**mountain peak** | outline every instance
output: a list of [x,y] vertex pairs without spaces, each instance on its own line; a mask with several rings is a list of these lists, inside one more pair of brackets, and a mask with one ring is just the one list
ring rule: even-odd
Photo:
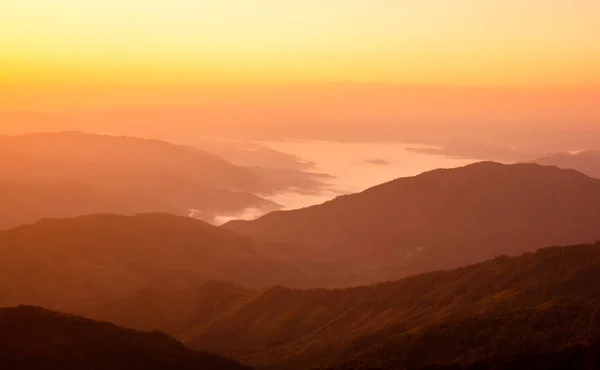
[[362,283],[386,277],[393,278],[409,274],[472,263],[504,254],[516,254],[550,245],[593,242],[600,238],[600,181],[573,170],[535,164],[502,164],[494,162],[481,162],[462,167],[430,171],[413,177],[401,178],[374,187],[357,194],[347,195],[326,203],[304,209],[273,213],[252,221],[228,223],[225,227],[264,241],[295,242],[337,256],[351,265],[361,266],[374,275],[371,279],[364,272]]

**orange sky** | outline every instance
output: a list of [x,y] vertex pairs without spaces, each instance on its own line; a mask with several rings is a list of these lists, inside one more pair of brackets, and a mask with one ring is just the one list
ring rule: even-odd
[[403,83],[473,84],[600,84],[595,66],[600,62],[600,3],[595,0],[329,0],[106,0],[99,1],[63,0],[3,0],[0,4],[0,31],[4,80],[16,83],[31,82],[160,83],[335,80],[370,81],[379,80]]
[[[577,113],[590,123],[596,119],[592,104],[600,89],[600,3],[594,0],[217,0],[1,0],[0,8],[0,111],[55,111],[125,107],[208,106],[215,101],[233,101],[230,106],[256,105],[285,114],[301,109],[305,114],[322,117],[339,116],[357,120],[381,116],[391,119],[414,116],[412,109],[396,111],[397,101],[371,86],[379,84],[403,86],[499,86],[523,91],[507,96],[501,89],[480,99],[476,90],[466,95],[458,90],[442,98],[444,108],[439,111],[440,120],[494,115],[490,120],[501,121],[504,116],[555,118]],[[427,111],[440,95],[434,90],[416,105]],[[307,84],[315,92],[319,86],[330,86],[317,100],[305,96]],[[356,96],[373,97],[363,108],[343,109],[347,105],[365,101]],[[329,93],[340,82],[352,83],[352,88]],[[277,114],[259,111],[251,110],[255,118]],[[514,112],[506,112],[514,101],[519,103]],[[392,97],[412,96],[410,91]],[[561,112],[554,105],[566,104]]]

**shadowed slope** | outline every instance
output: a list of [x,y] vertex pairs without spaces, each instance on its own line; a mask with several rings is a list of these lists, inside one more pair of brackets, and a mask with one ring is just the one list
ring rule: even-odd
[[219,281],[208,281],[195,288],[172,292],[163,292],[156,290],[145,290],[123,299],[117,299],[99,304],[77,309],[76,313],[99,320],[112,322],[139,330],[150,330],[159,329],[168,333],[175,334],[182,340],[188,339],[202,333],[208,326],[228,315],[255,297],[258,291],[231,282]]
[[120,328],[112,324],[97,322],[87,319],[48,311],[41,308],[20,306],[16,308],[0,308],[0,368],[15,370],[32,370],[36,369],[55,370],[85,369],[92,370],[170,369],[193,370],[241,370],[250,368],[223,357],[202,352],[194,352],[175,340],[159,332],[147,333],[137,332],[133,330]]
[[236,358],[257,366],[276,369],[303,369],[342,362],[352,364],[358,363],[421,366],[432,363],[470,362],[497,356],[507,356],[525,349],[538,350],[556,350],[566,346],[600,339],[597,308],[600,303],[600,286],[590,283],[600,279],[600,244],[566,247],[553,247],[515,257],[502,257],[454,270],[433,272],[396,281],[369,286],[334,290],[300,290],[278,287],[257,291],[245,290],[232,284],[212,283],[207,286],[174,294],[143,295],[84,310],[83,314],[124,325],[147,330],[156,328],[167,331],[194,348],[202,348]]
[[600,240],[600,180],[594,179],[572,170],[564,170],[532,164],[505,165],[489,162],[484,162],[460,168],[431,171],[415,177],[398,179],[369,189],[361,193],[339,197],[323,204],[299,210],[274,212],[253,221],[235,221],[228,223],[225,227],[251,236],[259,240],[285,242],[291,241],[334,254],[345,260],[350,269],[361,273],[349,278],[348,284],[367,283],[442,268],[454,267],[483,260],[504,254],[517,254],[549,245],[562,245]]
[[257,243],[247,237],[214,227],[198,220],[164,214],[146,214],[135,216],[100,215],[84,216],[74,219],[50,219],[0,233],[0,305],[33,304],[55,308],[79,306],[131,294],[141,289],[150,288],[171,290],[192,287],[206,280],[217,279],[231,280],[258,287],[279,283],[305,287],[311,279],[304,269],[279,252],[276,245]]

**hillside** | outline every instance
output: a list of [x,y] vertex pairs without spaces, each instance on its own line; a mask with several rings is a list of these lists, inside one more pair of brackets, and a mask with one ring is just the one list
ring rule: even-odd
[[398,335],[397,328],[392,328],[360,340],[352,345],[351,349],[341,356],[346,365],[359,364],[390,369],[402,368],[418,369],[425,364],[458,363],[464,365],[516,355],[546,351],[557,351],[570,346],[594,344],[600,344],[600,329],[594,325],[600,319],[600,315],[597,311],[598,297],[584,304],[574,305],[555,305],[547,307],[517,310],[499,311],[489,314],[482,314],[458,320],[453,320],[431,325]]
[[15,308],[0,308],[0,368],[15,370],[104,370],[159,369],[204,370],[234,370],[251,369],[232,360],[202,352],[196,352],[164,334],[158,332],[146,333],[120,328],[112,324],[98,322],[74,316],[62,314],[35,307],[20,306]]
[[594,345],[578,345],[555,351],[532,351],[506,358],[494,358],[480,361],[476,363],[461,366],[455,365],[450,367],[446,366],[436,366],[428,367],[422,370],[529,370],[533,369],[554,370],[595,370],[600,369],[600,345],[596,344]]
[[309,269],[301,266],[300,259],[283,254],[275,244],[257,243],[248,238],[194,219],[163,214],[146,214],[134,216],[100,215],[84,216],[73,219],[47,219],[34,224],[0,232],[0,305],[34,304],[52,308],[76,307],[132,294],[141,289],[175,290],[193,287],[207,280],[222,279],[240,282],[257,288],[279,283],[294,286],[311,286],[314,278]]
[[278,369],[304,369],[322,365],[349,364],[368,364],[375,367],[394,368],[400,364],[416,368],[434,363],[457,363],[467,364],[490,358],[510,356],[524,351],[559,350],[571,345],[600,342],[599,320],[600,286],[591,282],[600,280],[600,244],[565,247],[553,247],[515,257],[500,257],[484,262],[452,270],[434,272],[370,286],[331,290],[301,290],[278,287],[261,290],[248,290],[232,284],[214,282],[197,289],[168,294],[147,292],[123,300],[84,309],[81,313],[94,318],[113,321],[117,324],[147,330],[158,328],[180,339],[193,348],[202,348],[234,358],[261,368]]
[[220,281],[207,281],[192,289],[170,292],[164,292],[149,289],[137,292],[129,297],[112,300],[98,304],[76,309],[76,313],[98,320],[112,322],[140,330],[152,330],[158,328],[162,331],[176,335],[180,340],[189,339],[197,335],[214,322],[222,319],[234,310],[256,297],[257,291],[232,282]]
[[[234,214],[250,207],[267,211],[277,209],[278,205],[254,194],[272,192],[276,186],[247,168],[233,165],[218,157],[195,148],[175,145],[162,141],[128,137],[88,134],[76,132],[45,133],[15,136],[0,136],[0,171],[4,182],[20,185],[25,184],[43,185],[61,183],[78,183],[105,189],[106,193],[115,191],[115,199],[108,202],[115,202],[131,193],[135,197],[148,199],[148,204],[143,204],[134,211],[139,213],[159,205],[160,209],[152,210],[187,215],[193,208],[204,220],[211,220],[215,214]],[[34,212],[29,218],[40,217]],[[0,206],[0,214],[5,211]]]
[[179,212],[178,208],[167,204],[163,204],[150,198],[145,198],[134,193],[123,193],[106,189],[101,187],[79,183],[20,184],[0,183],[0,229],[7,229],[16,227],[20,225],[31,224],[45,218],[62,218],[101,213],[108,213],[130,215],[141,213],[164,211]]
[[[495,358],[490,358],[473,363],[463,365],[455,363],[431,365],[422,366],[419,370],[530,370],[534,369],[539,370],[595,370],[600,369],[600,345],[596,344],[594,345],[577,345],[568,347],[560,350],[548,351],[527,351],[514,356]],[[334,367],[325,368],[327,370],[382,370],[382,366],[372,366],[362,363],[357,365],[345,364]],[[387,365],[384,370],[407,370],[410,368],[404,367],[393,367],[393,365]]]
[[253,221],[231,221],[225,227],[263,241],[294,242],[338,256],[356,275],[347,277],[347,285],[365,284],[438,269],[455,267],[480,261],[504,254],[513,255],[550,245],[563,245],[597,241],[600,237],[600,181],[586,176],[578,172],[533,164],[504,165],[490,162],[484,162],[464,167],[431,171],[414,177],[398,179],[369,189],[361,193],[343,196],[323,204],[298,210],[273,212]]

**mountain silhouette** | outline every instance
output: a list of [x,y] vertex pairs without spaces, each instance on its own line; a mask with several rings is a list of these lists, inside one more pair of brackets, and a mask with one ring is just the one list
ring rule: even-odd
[[245,289],[233,283],[211,282],[198,288],[173,293],[141,292],[128,298],[84,309],[81,313],[87,316],[142,330],[161,329],[176,337],[193,348],[200,348],[231,357],[261,368],[278,369],[303,369],[341,364],[354,368],[361,364],[384,369],[418,369],[429,364],[473,363],[487,359],[508,357],[527,351],[556,351],[572,345],[600,343],[599,315],[600,287],[592,283],[600,278],[600,243],[565,247],[551,247],[514,257],[505,256],[453,270],[432,272],[376,285],[333,290],[323,289],[298,290],[280,286],[258,290]]
[[82,369],[97,370],[166,369],[199,370],[233,370],[252,369],[235,361],[216,355],[191,350],[165,334],[158,332],[139,332],[129,329],[120,328],[114,325],[50,311],[37,307],[20,306],[13,308],[0,308],[0,368],[15,370],[78,370]]
[[257,243],[247,237],[189,218],[163,214],[145,214],[134,216],[102,215],[83,216],[72,219],[47,219],[34,224],[0,232],[0,305],[32,304],[57,309],[83,306],[130,294],[142,289],[175,290],[194,287],[205,281],[219,279],[241,282],[253,287],[263,287],[278,283],[294,286],[314,286],[311,270],[301,264],[301,258],[282,253],[280,245],[269,243]]
[[[111,204],[129,196],[133,198],[137,213],[152,210],[187,215],[192,210],[199,210],[195,213],[206,220],[211,220],[216,213],[235,213],[250,207],[266,211],[280,208],[277,204],[254,194],[272,192],[278,186],[263,178],[250,169],[233,165],[213,155],[192,147],[174,145],[163,141],[72,132],[31,134],[16,136],[0,136],[0,171],[3,175],[2,182],[14,184],[52,185],[59,194],[50,201],[73,203],[72,199],[64,198],[69,192],[69,188],[57,189],[57,183],[78,183],[105,189],[105,198],[109,191],[115,193],[115,199],[107,201]],[[43,218],[44,212],[37,213],[33,210],[29,218]],[[142,198],[148,199],[147,203],[138,204]],[[85,214],[86,207],[82,206],[80,215]],[[60,216],[70,216],[67,211]]]
[[62,218],[101,213],[108,213],[128,215],[161,211],[165,212],[169,211],[174,214],[182,210],[172,205],[161,203],[154,199],[148,198],[132,193],[124,193],[92,185],[74,182],[63,183],[31,184],[22,184],[0,183],[0,229],[7,229],[16,227],[20,225],[31,224],[45,218]]
[[438,269],[455,267],[506,254],[513,255],[550,245],[562,245],[591,242],[600,240],[600,181],[575,171],[534,164],[503,165],[491,162],[483,162],[459,168],[430,171],[414,177],[398,179],[366,190],[362,193],[342,196],[323,204],[297,210],[273,212],[253,221],[232,221],[224,227],[242,233],[263,241],[292,242],[335,255],[345,263],[354,276],[347,275],[346,282],[351,285],[369,283]]

